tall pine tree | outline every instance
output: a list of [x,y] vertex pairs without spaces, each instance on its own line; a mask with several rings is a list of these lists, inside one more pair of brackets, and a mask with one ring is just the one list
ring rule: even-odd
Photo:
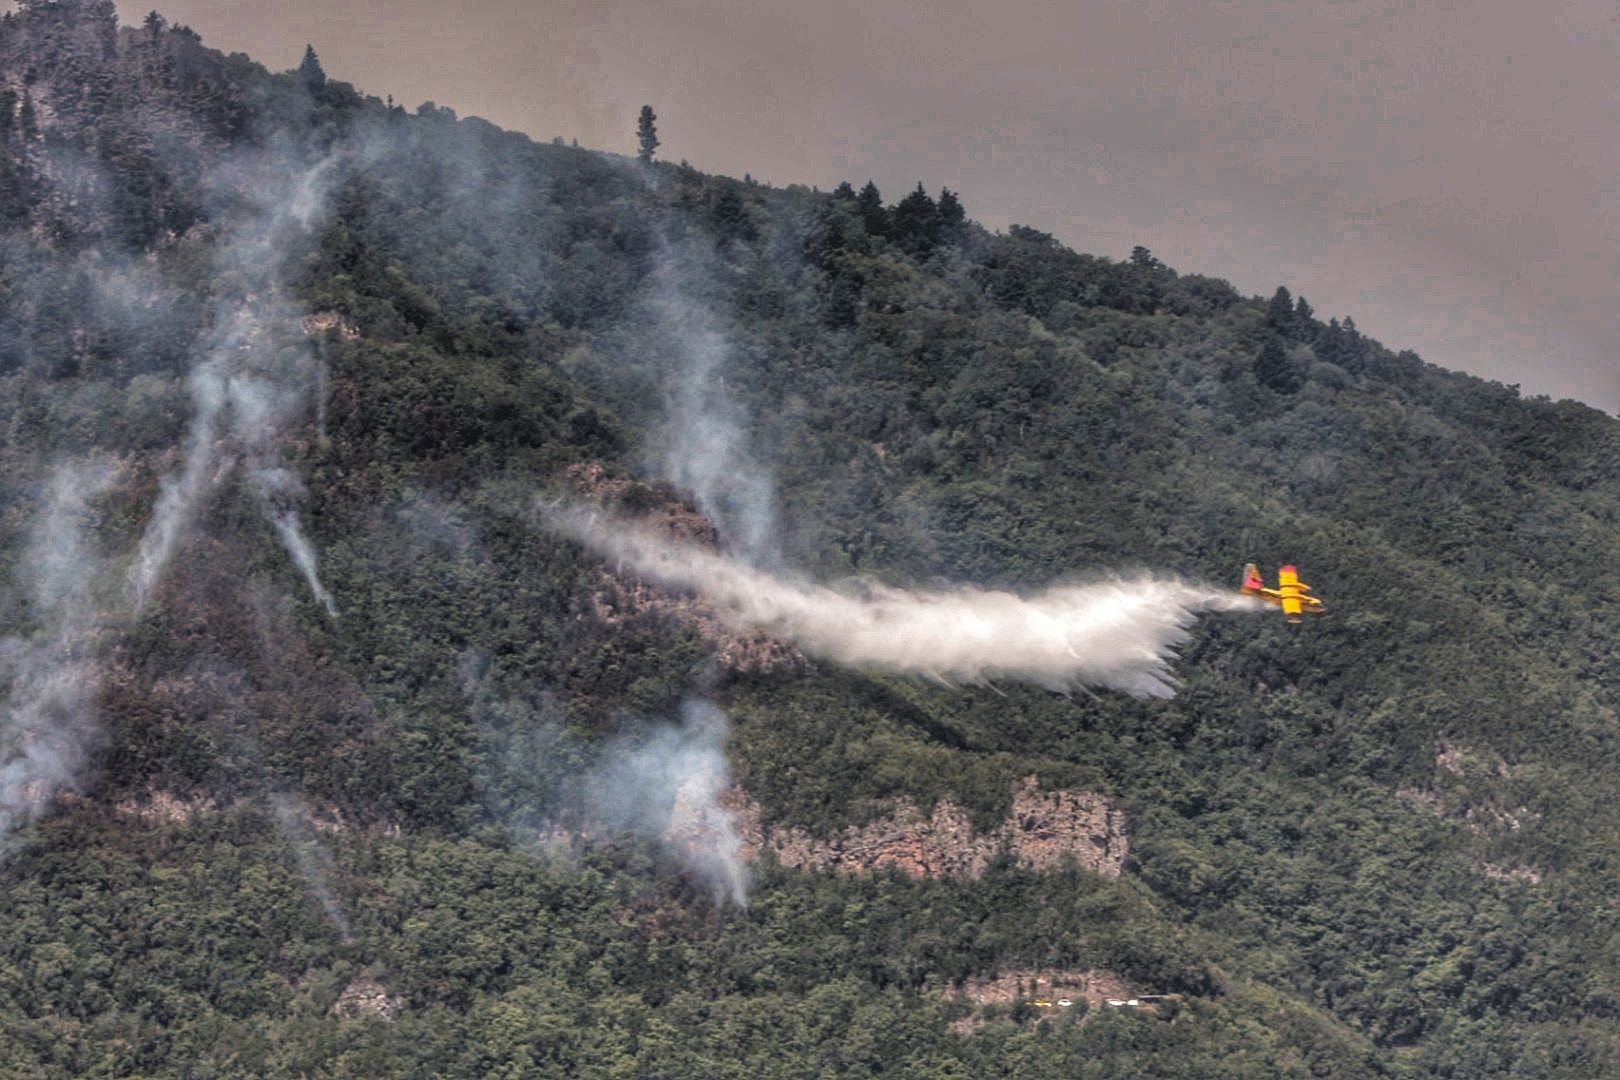
[[1294,325],[1294,301],[1288,289],[1280,285],[1269,302],[1267,314],[1267,322],[1274,330],[1289,336]]
[[942,241],[948,243],[956,242],[960,238],[965,226],[965,210],[956,193],[947,188],[942,188],[938,204],[938,214]]
[[644,163],[651,163],[655,152],[660,143],[656,129],[656,115],[650,105],[643,105],[639,115],[637,131],[638,137],[638,159]]
[[939,217],[938,208],[919,182],[915,190],[899,202],[892,214],[892,223],[895,237],[905,249],[915,254],[926,254],[936,246],[939,238]]
[[873,180],[869,180],[857,195],[857,204],[867,233],[876,236],[888,236],[890,229],[889,214],[885,207],[879,190]]
[[306,49],[302,60],[297,70],[299,78],[305,86],[312,90],[317,90],[325,86],[327,79],[321,64],[312,45],[306,45]]

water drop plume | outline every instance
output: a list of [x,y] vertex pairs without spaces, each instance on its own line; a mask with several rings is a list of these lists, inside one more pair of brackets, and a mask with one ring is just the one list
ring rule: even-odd
[[1064,693],[1083,687],[1111,688],[1144,697],[1170,697],[1177,687],[1170,665],[1199,613],[1258,610],[1260,604],[1231,590],[1209,588],[1171,577],[1146,575],[1055,586],[1028,596],[968,586],[926,592],[866,584],[856,592],[776,576],[633,522],[575,508],[553,507],[542,511],[545,522],[601,555],[661,584],[698,593],[734,628],[762,631],[789,641],[809,655],[851,667],[870,667],[931,678],[953,685],[1019,680]]

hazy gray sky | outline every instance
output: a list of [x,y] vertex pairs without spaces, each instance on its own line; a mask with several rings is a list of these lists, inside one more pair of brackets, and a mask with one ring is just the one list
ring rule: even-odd
[[[1612,412],[1620,408],[1620,203],[1620,7],[1612,0],[1349,0],[1168,3],[1151,0],[863,0],[674,0],[616,3],[397,0],[242,2],[175,0],[159,9],[225,51],[245,51],[274,70],[292,67],[313,42],[329,75],[413,107],[425,98],[544,139],[560,133],[588,146],[632,153],[636,112],[647,102],[658,112],[662,155],[714,172],[823,187],[873,178],[892,202],[920,181],[960,191],[970,216],[996,228],[1018,221],[1053,233],[1076,249],[1119,257],[1143,243],[1178,270],[1227,277],[1243,291],[1268,295],[1279,283],[1307,296],[1321,317],[1352,315],[1364,332],[1437,363],[1520,384],[1528,392],[1579,397]],[[136,23],[150,4],[119,0],[123,20]]]

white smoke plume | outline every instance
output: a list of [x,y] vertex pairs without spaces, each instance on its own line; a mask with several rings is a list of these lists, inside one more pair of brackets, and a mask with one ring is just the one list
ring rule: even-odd
[[1110,688],[1145,697],[1172,697],[1177,686],[1169,665],[1200,612],[1258,610],[1261,604],[1232,590],[1213,589],[1170,578],[1150,576],[1055,586],[1031,597],[965,586],[943,591],[916,591],[867,585],[858,593],[777,577],[697,546],[626,521],[576,510],[552,509],[545,520],[602,555],[666,585],[697,592],[736,628],[760,630],[791,642],[808,654],[851,667],[871,667],[932,678],[953,685],[1018,680],[1063,693],[1082,687]]
[[749,446],[742,413],[727,389],[723,377],[730,346],[706,308],[690,299],[681,287],[681,274],[697,257],[665,249],[657,270],[650,305],[659,337],[673,353],[674,375],[664,425],[656,447],[664,477],[690,493],[727,543],[751,563],[769,565],[777,562],[774,482]]
[[51,479],[46,508],[36,520],[21,564],[32,577],[31,603],[38,626],[33,635],[0,638],[0,669],[8,691],[0,721],[0,854],[9,854],[15,833],[39,817],[59,790],[71,786],[98,733],[95,706],[100,674],[94,657],[96,618],[92,589],[103,563],[87,539],[93,533],[90,503],[111,479],[105,470],[74,463],[56,468]]
[[294,500],[301,500],[304,494],[303,484],[292,473],[278,466],[256,468],[249,471],[250,481],[265,513],[303,576],[312,594],[334,621],[338,614],[335,603],[320,580],[313,546],[301,530],[298,512],[294,507]]
[[304,496],[303,486],[281,463],[277,443],[290,422],[308,406],[310,393],[324,386],[321,365],[306,344],[290,350],[278,343],[275,329],[299,326],[296,314],[281,294],[278,276],[291,243],[309,232],[324,202],[325,187],[333,162],[330,158],[290,176],[251,162],[224,171],[217,181],[224,190],[258,200],[236,208],[215,255],[221,289],[215,315],[215,331],[189,377],[194,413],[180,470],[162,479],[159,496],[130,572],[130,600],[137,613],[145,607],[207,494],[234,472],[240,461],[248,486],[317,600],[334,619],[337,606],[319,579],[315,550],[303,532],[298,507]]
[[729,768],[723,750],[729,730],[724,713],[705,701],[686,702],[681,726],[663,725],[638,738],[609,745],[606,762],[588,775],[585,782],[587,819],[613,828],[631,831],[657,840],[681,861],[689,873],[711,887],[717,903],[729,902],[746,907],[748,876],[741,854],[741,842],[732,813],[720,803],[719,796],[730,784]]
[[589,844],[610,835],[628,833],[653,841],[694,880],[708,887],[716,903],[746,906],[749,881],[734,813],[721,800],[731,783],[724,748],[730,729],[724,714],[708,702],[690,699],[682,706],[682,723],[656,722],[600,744],[570,732],[558,701],[544,692],[536,702],[498,697],[488,655],[469,649],[458,663],[463,690],[479,722],[486,806],[495,818],[504,822],[531,853],[550,859],[569,857],[575,843]]
[[163,477],[150,521],[139,542],[136,558],[130,570],[130,599],[135,612],[143,610],[181,538],[190,523],[202,494],[217,478],[212,467],[218,435],[219,416],[225,397],[219,362],[211,357],[193,369],[188,382],[196,411],[188,434],[183,465],[178,473]]
[[345,942],[352,941],[352,930],[348,919],[336,899],[331,887],[336,868],[329,852],[314,832],[307,807],[297,797],[279,792],[270,794],[269,800],[279,827],[292,852],[300,874],[312,899],[318,903],[327,918]]

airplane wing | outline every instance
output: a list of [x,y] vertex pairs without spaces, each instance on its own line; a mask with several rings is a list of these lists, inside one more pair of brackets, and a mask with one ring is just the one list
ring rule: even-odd
[[1310,595],[1311,586],[1299,579],[1297,568],[1290,564],[1280,568],[1278,579],[1278,591],[1285,616],[1292,622],[1299,622],[1303,612],[1308,611],[1315,613],[1323,610],[1322,600]]
[[1291,619],[1296,619],[1301,614],[1303,606],[1299,598],[1299,582],[1297,568],[1290,564],[1281,567],[1278,574],[1278,591],[1281,595],[1281,604],[1284,614]]

